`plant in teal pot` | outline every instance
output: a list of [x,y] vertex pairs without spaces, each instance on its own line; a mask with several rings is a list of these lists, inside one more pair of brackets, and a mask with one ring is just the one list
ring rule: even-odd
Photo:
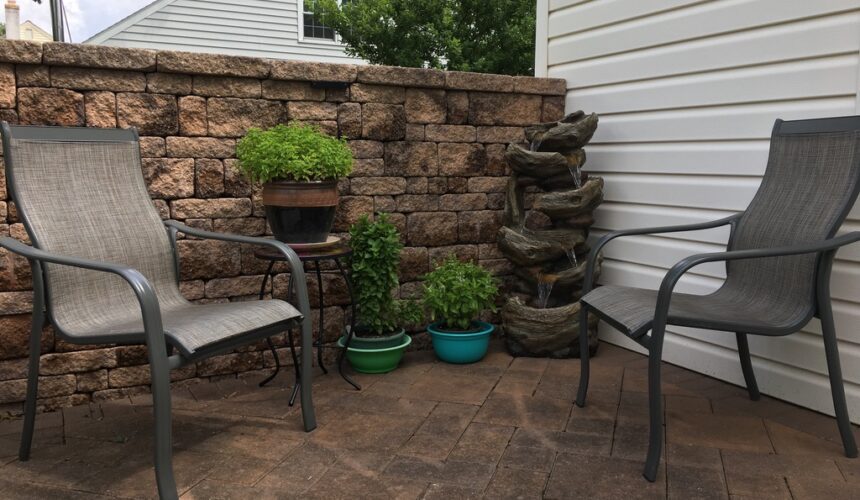
[[[422,311],[417,303],[396,299],[393,294],[399,283],[398,270],[402,245],[397,229],[390,221],[387,214],[379,214],[374,221],[365,215],[350,228],[350,245],[353,252],[350,265],[357,314],[356,329],[347,349],[347,358],[355,370],[364,373],[385,373],[397,367],[407,346],[411,343],[411,338],[405,332],[404,326],[416,324],[422,320]],[[345,346],[346,340],[343,336],[338,342],[341,347]]]
[[427,328],[437,357],[446,362],[462,364],[476,362],[486,355],[490,337],[494,329],[494,325],[478,320],[482,312],[489,310],[495,311],[495,299],[498,294],[498,285],[495,279],[487,270],[473,263],[459,261],[455,258],[450,258],[424,277],[424,303],[430,314],[432,323]]

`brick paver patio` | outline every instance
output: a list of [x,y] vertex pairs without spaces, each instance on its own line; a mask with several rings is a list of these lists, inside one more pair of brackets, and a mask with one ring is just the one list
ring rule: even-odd
[[[314,387],[320,427],[310,434],[302,432],[299,410],[286,406],[292,375],[281,375],[271,388],[256,388],[259,376],[179,387],[174,390],[175,469],[182,498],[540,498],[784,498],[856,498],[860,493],[860,460],[844,459],[834,419],[768,398],[753,404],[744,390],[670,365],[664,365],[667,447],[659,481],[650,485],[641,476],[647,437],[645,357],[604,344],[594,361],[589,406],[582,410],[571,405],[579,372],[578,360],[512,359],[497,345],[483,362],[465,367],[436,363],[431,352],[409,353],[400,369],[390,374],[358,377],[365,390],[356,393],[336,375],[318,376]],[[151,468],[151,419],[148,396],[74,408],[38,416],[33,458],[24,464],[16,460],[20,421],[0,422],[0,495],[4,498],[79,498],[155,496],[154,477]]]

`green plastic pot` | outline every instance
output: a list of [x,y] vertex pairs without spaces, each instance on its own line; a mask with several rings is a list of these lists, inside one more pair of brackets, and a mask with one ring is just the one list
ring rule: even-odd
[[[403,339],[406,335],[405,330],[401,328],[399,331],[393,334],[384,336],[360,336],[358,332],[350,341],[350,348],[365,349],[381,349],[401,346],[405,340]],[[356,329],[357,332],[362,330]]]
[[[403,356],[405,349],[410,345],[412,340],[410,336],[404,334],[400,344],[394,346],[374,348],[368,348],[352,347],[356,339],[355,338],[350,342],[350,346],[347,350],[346,355],[348,361],[355,371],[362,373],[374,374],[379,373],[387,373],[397,368]],[[340,337],[337,343],[342,349],[345,344],[345,337]]]

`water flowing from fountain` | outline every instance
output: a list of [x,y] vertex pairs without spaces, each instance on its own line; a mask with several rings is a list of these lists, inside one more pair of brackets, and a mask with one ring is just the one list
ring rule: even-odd
[[519,232],[522,233],[525,231],[528,218],[531,213],[531,211],[525,211],[525,213],[519,226]]
[[557,275],[544,275],[543,273],[539,273],[537,286],[538,292],[538,304],[539,308],[544,309],[546,308],[554,284],[557,279]]
[[568,168],[570,173],[573,178],[576,188],[578,189],[582,188],[581,169],[579,165],[569,165]]
[[571,268],[577,268],[578,266],[578,259],[577,259],[575,251],[573,247],[569,248],[568,247],[565,251],[569,260],[571,264]]
[[538,151],[539,148],[541,144],[542,140],[538,139],[537,139],[530,141],[530,151],[534,152]]

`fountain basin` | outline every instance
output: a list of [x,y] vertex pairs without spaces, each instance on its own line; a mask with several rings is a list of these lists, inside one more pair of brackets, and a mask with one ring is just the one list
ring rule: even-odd
[[492,324],[476,320],[477,331],[463,332],[452,332],[441,329],[439,322],[428,325],[427,330],[431,338],[434,351],[439,359],[446,362],[456,364],[465,364],[477,362],[485,356],[488,349],[490,337],[495,328]]
[[518,231],[502,225],[497,234],[497,243],[502,252],[515,263],[522,266],[531,266],[561,258],[566,254],[566,249],[585,243],[584,231],[562,230],[568,236],[570,241],[563,243],[554,239],[550,239],[545,233],[550,233],[544,230],[540,236],[534,231],[528,230]]
[[583,147],[591,139],[598,125],[598,116],[594,113],[586,116],[583,112],[579,111],[566,116],[559,122],[542,124],[527,128],[526,133],[527,138],[530,142],[539,144],[538,151],[565,151]]
[[[558,358],[577,357],[579,353],[579,340],[580,328],[579,323],[580,303],[576,302],[558,307],[550,308],[537,308],[528,306],[518,297],[513,297],[506,303],[501,312],[506,343],[509,351],[516,356],[545,356]],[[597,328],[598,318],[590,314],[588,331],[589,341],[589,351],[594,354],[597,348]]]
[[587,211],[593,210],[603,199],[603,179],[599,177],[592,177],[580,188],[561,191],[555,191],[536,194],[533,209],[544,213],[553,219],[573,217]]
[[[525,291],[536,290],[541,281],[541,274],[554,274],[556,277],[552,284],[555,289],[569,291],[569,290],[581,288],[581,284],[587,269],[588,258],[582,258],[577,261],[576,267],[571,266],[569,259],[564,261],[547,269],[541,266],[517,267],[514,270],[514,275],[519,278],[526,289]],[[602,264],[603,256],[601,254],[595,264],[593,279],[597,280],[602,270]]]
[[545,178],[561,174],[567,174],[571,164],[578,166],[585,161],[585,153],[575,152],[564,154],[557,152],[537,152],[527,150],[518,145],[512,144],[506,149],[505,158],[513,171],[528,177],[537,178]]

